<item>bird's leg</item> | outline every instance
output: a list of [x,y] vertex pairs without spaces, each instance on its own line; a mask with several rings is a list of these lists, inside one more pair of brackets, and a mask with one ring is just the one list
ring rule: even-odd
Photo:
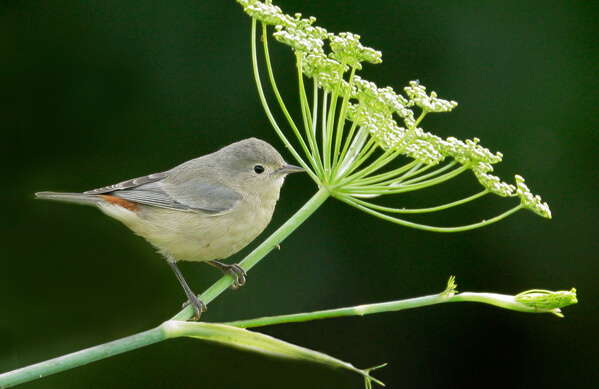
[[220,269],[223,274],[232,276],[234,278],[234,282],[231,286],[232,289],[236,289],[244,285],[246,281],[246,277],[247,273],[240,265],[236,264],[229,265],[215,260],[207,261],[208,264]]
[[184,278],[177,265],[175,260],[173,258],[167,257],[167,262],[173,270],[176,276],[183,288],[188,298],[187,302],[183,304],[183,308],[189,304],[191,305],[194,311],[194,316],[188,320],[192,321],[196,321],[200,319],[201,313],[207,310],[206,304],[195,295],[190,288]]

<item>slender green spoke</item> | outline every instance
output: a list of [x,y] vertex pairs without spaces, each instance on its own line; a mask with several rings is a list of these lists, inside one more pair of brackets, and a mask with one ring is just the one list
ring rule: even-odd
[[[359,172],[359,167],[363,165],[378,149],[376,141],[369,135],[367,131],[362,128],[360,128],[358,132],[358,136],[355,143],[355,147],[361,147],[356,156],[350,160],[348,165],[339,171],[335,179],[335,183],[334,187],[340,187],[344,186],[346,182],[351,182],[348,177]],[[357,179],[361,176],[351,176],[355,179]],[[352,153],[355,154],[356,150]]]
[[353,185],[347,185],[337,191],[350,194],[372,194],[376,193],[383,194],[395,194],[409,192],[422,189],[440,184],[451,179],[464,172],[464,171],[468,169],[462,166],[440,176],[432,178],[428,180],[419,180],[412,183],[403,182],[396,185],[369,185],[365,186]]
[[[328,129],[327,119],[328,115],[328,110],[329,102],[328,104],[329,97],[329,93],[323,90],[323,95],[321,107],[322,107],[321,120],[321,126],[320,126],[322,134],[321,133],[321,138],[323,157],[323,161],[326,161],[326,158],[328,150],[325,148]],[[315,79],[316,84],[319,82]]]
[[[284,102],[278,89],[274,75],[269,53],[268,44],[266,25],[263,24],[263,47],[265,60],[270,83],[273,91],[283,113],[297,137],[304,152],[310,160],[312,167],[316,169],[317,164],[313,159],[303,139]],[[275,124],[277,132],[290,151],[299,162],[301,162],[303,167],[307,168],[307,165],[299,155],[285,136],[279,126]],[[262,88],[261,84],[257,84],[259,85],[260,94],[263,99],[263,105],[267,105]],[[269,109],[265,109],[272,123],[275,121],[274,117]],[[316,180],[316,176],[315,173],[307,169],[309,174]],[[257,61],[257,56],[256,54],[255,67],[255,72],[258,72]],[[255,49],[255,40],[253,40],[253,54]]]
[[309,149],[305,151],[309,156],[315,171],[318,176],[322,176],[323,172],[323,167],[320,154],[315,136],[317,129],[318,101],[318,89],[316,85],[314,87],[313,113],[310,112],[310,108],[303,80],[303,74],[301,69],[301,59],[298,55],[298,62],[300,66],[298,66],[298,78],[300,93],[300,103],[304,119],[304,125],[307,142]]
[[[441,175],[439,174],[448,169],[448,167],[438,169],[424,176],[417,177],[417,179],[407,180],[409,178],[421,174],[433,167],[430,165],[423,165],[419,166],[415,166],[406,173],[400,174],[385,181],[372,183],[365,183],[361,180],[357,180],[351,185],[346,185],[340,190],[346,193],[357,192],[374,192],[379,191],[387,193],[401,193],[421,189],[442,183],[455,177],[467,169],[462,166],[458,166],[453,170]],[[457,166],[455,164],[450,167]]]
[[303,160],[286,137],[275,119],[267,103],[259,73],[258,64],[256,42],[256,31],[257,27],[255,18],[252,21],[252,38],[251,42],[252,54],[252,59],[254,74],[259,96],[265,112],[275,131],[295,158],[303,167],[307,169],[308,174],[314,179],[316,179],[316,175],[309,169],[307,164]]
[[[343,132],[343,126],[344,122],[339,126],[339,122],[335,128],[335,119],[339,113],[339,120],[345,120],[345,118],[342,114],[337,112],[338,101],[340,100],[339,95],[343,82],[343,76],[338,77],[335,88],[332,93],[329,105],[327,121],[327,131],[326,142],[323,146],[326,150],[330,150],[328,157],[326,168],[326,173],[328,181],[334,178],[332,173],[337,156],[336,140],[339,135],[339,131]],[[340,69],[345,68],[346,64],[342,62],[339,66]]]
[[309,133],[313,132],[312,125],[312,115],[308,101],[304,83],[303,68],[301,57],[298,53],[296,59],[298,65],[297,68],[298,83],[299,97],[300,106],[302,110],[302,118],[304,123],[304,127]]
[[455,177],[467,170],[463,165],[455,169],[437,177],[436,174],[430,174],[428,180],[421,178],[422,179],[401,182],[401,180],[387,185],[364,185],[366,186],[349,185],[343,188],[343,193],[370,193],[379,192],[382,194],[390,194],[410,192],[438,185]]
[[312,143],[314,148],[313,153],[320,157],[320,153],[318,149],[318,141],[317,137],[318,123],[319,96],[319,90],[318,85],[316,79],[314,79],[312,89],[313,87],[313,101],[312,105],[313,111],[313,120],[311,128],[312,132],[310,133],[308,138],[310,139]]
[[356,159],[360,152],[363,148],[368,136],[364,131],[358,131],[357,135],[356,131],[358,128],[357,123],[354,122],[351,127],[346,140],[344,147],[341,153],[342,157],[335,175],[338,180],[346,171],[353,170],[355,166]]
[[369,185],[387,185],[402,179],[401,178],[413,176],[412,173],[417,171],[424,164],[417,160],[413,160],[400,167],[390,171],[369,176],[361,179],[355,180],[354,185],[360,185],[364,186]]
[[[392,162],[399,154],[399,152],[393,149],[389,149],[384,151],[382,155],[378,156],[375,160],[364,168],[360,170],[354,170],[353,174],[348,176],[339,182],[338,182],[337,186],[341,187],[346,186],[379,170],[383,168],[388,164]],[[373,148],[369,154],[364,156],[366,159],[377,150]]]
[[[424,175],[419,175],[423,172],[428,169],[423,169],[422,171],[417,173],[414,178],[404,180],[401,184],[408,185],[412,185],[417,184],[424,181],[430,181],[431,178],[434,178],[439,183],[446,181],[456,176],[469,169],[469,165],[459,165],[454,163],[439,168],[429,173]],[[451,170],[453,167],[457,167],[455,169]],[[450,170],[449,172],[446,172],[446,170]]]
[[[342,99],[342,103],[340,112],[338,118],[336,129],[336,135],[334,145],[334,151],[333,168],[332,175],[335,176],[338,168],[338,164],[341,156],[340,152],[343,141],[345,126],[349,101],[350,97],[350,93],[345,93]],[[348,82],[348,89],[351,90],[356,69],[352,66]],[[339,89],[341,86],[341,79],[339,83]]]
[[329,111],[330,105],[329,98],[330,94],[327,91],[323,92],[322,115],[322,122],[321,126],[322,130],[322,148],[323,152],[322,156],[324,171],[323,175],[321,178],[323,182],[328,182],[328,173],[330,170],[330,155],[331,151],[328,145],[328,140],[330,132],[329,123]]
[[377,211],[394,213],[411,214],[415,214],[435,212],[446,210],[450,208],[465,204],[469,202],[477,199],[491,192],[487,189],[473,195],[453,202],[433,207],[412,209],[400,208],[387,207],[374,204],[360,199],[352,196],[352,201],[356,203],[372,209]]
[[381,189],[403,186],[407,186],[403,182],[409,178],[422,174],[425,171],[433,167],[430,165],[425,165],[417,161],[413,161],[412,163],[404,165],[400,168],[384,173],[379,174],[374,176],[370,176],[356,180],[350,185],[343,186],[347,189],[352,188],[370,188],[378,190]]
[[352,159],[356,157],[355,152],[348,156],[348,152],[351,144],[354,144],[356,134],[356,129],[359,127],[357,122],[353,121],[351,125],[348,133],[345,139],[342,151],[341,150],[340,157],[341,155],[340,161],[341,161],[340,165],[347,165],[347,158]]
[[347,203],[367,213],[380,218],[384,220],[408,227],[424,230],[438,232],[457,232],[466,231],[482,227],[499,221],[523,208],[521,204],[501,214],[490,219],[484,220],[480,222],[467,225],[452,227],[444,227],[427,225],[411,222],[384,214],[366,206],[356,203],[351,197],[344,195],[336,195],[335,197],[342,201]]

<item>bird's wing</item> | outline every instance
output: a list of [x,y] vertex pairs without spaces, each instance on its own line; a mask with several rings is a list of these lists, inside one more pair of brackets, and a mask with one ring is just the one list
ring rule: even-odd
[[164,178],[168,177],[170,172],[163,172],[129,180],[113,185],[86,192],[83,194],[103,194],[110,195],[141,204],[182,211],[202,211],[212,213],[218,213],[226,211],[234,207],[242,198],[238,192],[215,183],[199,180],[192,180],[181,182],[176,184],[164,182]]
[[111,185],[96,189],[84,192],[83,194],[88,194],[92,195],[105,194],[112,192],[121,190],[125,190],[135,188],[140,186],[158,181],[164,179],[168,174],[168,172],[164,172],[160,173],[157,173],[124,181],[117,184]]
[[175,199],[178,203],[186,205],[190,208],[210,212],[224,212],[229,210],[239,203],[243,197],[240,193],[221,184],[215,181],[208,180],[195,179],[174,184],[170,182],[161,182],[160,184],[163,189],[171,198]]

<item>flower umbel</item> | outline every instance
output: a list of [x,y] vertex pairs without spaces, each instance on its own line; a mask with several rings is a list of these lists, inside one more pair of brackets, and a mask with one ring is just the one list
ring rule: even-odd
[[[315,24],[315,17],[303,18],[301,14],[287,15],[269,1],[237,0],[254,20],[254,36],[257,21],[262,22],[262,39],[268,76],[275,96],[304,154],[300,154],[276,121],[268,105],[260,78],[255,35],[253,40],[254,66],[256,78],[263,105],[276,131],[286,145],[319,186],[328,190],[330,195],[368,213],[402,225],[436,231],[460,231],[483,226],[502,219],[520,209],[528,209],[546,218],[552,217],[548,205],[537,195],[532,194],[520,176],[516,176],[516,184],[506,183],[493,174],[493,165],[501,161],[502,153],[493,153],[481,146],[476,138],[464,141],[451,137],[444,139],[423,130],[420,125],[426,114],[448,112],[457,107],[457,103],[439,98],[435,92],[429,92],[417,81],[413,81],[404,89],[405,97],[397,93],[390,87],[381,88],[357,75],[364,62],[376,64],[381,62],[382,53],[362,44],[359,35],[347,32],[334,34]],[[397,215],[440,211],[464,204],[490,193],[505,197],[519,198],[520,202],[511,209],[495,217],[472,224],[454,227],[429,226],[405,220]],[[375,198],[427,188],[447,181],[468,170],[471,171],[482,187],[482,191],[467,197],[428,208],[411,209],[384,206],[373,202]],[[279,92],[270,61],[267,28],[270,24],[275,27],[274,39],[291,47],[296,56],[303,125],[298,125],[290,115]]]

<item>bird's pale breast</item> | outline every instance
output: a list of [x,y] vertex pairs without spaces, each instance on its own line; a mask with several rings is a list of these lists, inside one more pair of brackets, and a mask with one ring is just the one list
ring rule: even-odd
[[234,254],[252,242],[266,227],[270,221],[274,210],[274,204],[244,200],[230,210],[222,213],[187,212],[141,205],[138,211],[129,210],[117,205],[107,204],[100,206],[104,212],[122,222],[139,235],[145,238],[163,254],[172,255],[176,260],[197,261],[206,261],[226,258]]

